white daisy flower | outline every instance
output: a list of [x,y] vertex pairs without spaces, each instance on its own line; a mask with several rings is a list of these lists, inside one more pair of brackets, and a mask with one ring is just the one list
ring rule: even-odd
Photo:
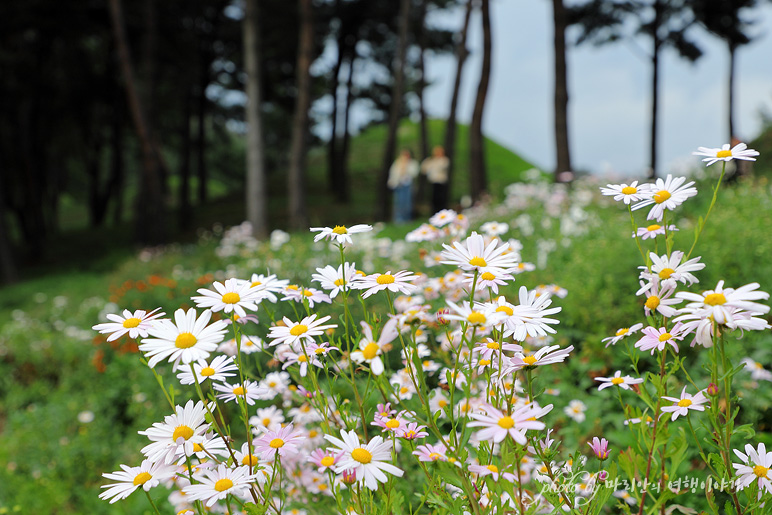
[[191,362],[207,358],[211,352],[215,351],[222,340],[227,329],[227,325],[223,320],[216,321],[208,326],[212,312],[206,309],[198,318],[195,309],[191,308],[186,312],[182,309],[175,310],[174,321],[166,320],[157,321],[149,330],[149,335],[156,338],[144,338],[139,346],[139,350],[145,353],[149,360],[148,364],[151,368],[166,358],[177,365],[181,363],[186,365]]
[[670,256],[665,255],[659,256],[652,251],[649,256],[652,262],[651,268],[643,267],[638,267],[642,270],[641,278],[649,281],[650,285],[656,282],[661,281],[664,286],[673,286],[678,282],[688,285],[700,282],[691,272],[698,271],[705,268],[705,264],[699,262],[700,256],[681,263],[684,253],[680,251],[673,251]]
[[495,310],[492,305],[477,303],[472,306],[468,301],[464,301],[461,306],[458,305],[449,300],[445,301],[455,313],[445,314],[442,317],[448,320],[456,320],[462,323],[466,323],[470,326],[477,327],[489,327],[501,324],[506,317],[506,314]]
[[716,148],[698,147],[698,151],[691,154],[701,156],[706,156],[702,160],[708,167],[718,161],[730,161],[733,159],[737,159],[751,161],[756,161],[755,157],[759,155],[758,151],[752,149],[748,149],[746,143],[739,143],[730,149],[730,144],[725,144],[720,148]]
[[733,448],[733,452],[742,460],[742,464],[732,463],[733,467],[738,478],[736,481],[736,486],[740,491],[756,481],[760,497],[763,489],[767,494],[772,493],[772,474],[770,474],[772,467],[772,452],[767,452],[764,443],[760,443],[755,450],[751,444],[745,444],[745,454]]
[[314,241],[316,242],[324,238],[328,238],[330,241],[335,240],[336,243],[341,244],[347,243],[352,244],[354,243],[349,235],[353,234],[371,231],[374,228],[370,225],[359,224],[348,227],[341,225],[337,225],[333,228],[327,227],[322,227],[310,228],[310,231],[320,233],[315,236]]
[[656,350],[660,352],[665,350],[668,344],[674,348],[675,352],[679,352],[677,340],[683,340],[687,333],[684,329],[684,325],[680,322],[678,322],[669,329],[663,327],[658,329],[650,326],[642,330],[643,337],[636,342],[634,346],[642,351],[651,350],[651,355]]
[[503,312],[509,316],[505,320],[504,337],[512,336],[519,341],[523,341],[528,337],[543,337],[557,332],[550,325],[559,324],[558,320],[548,317],[561,311],[561,307],[549,308],[552,302],[551,294],[540,294],[537,290],[529,291],[522,285],[519,290],[519,305],[515,306],[506,302],[503,297],[498,297],[496,310]]
[[772,381],[772,372],[768,371],[764,367],[761,363],[757,362],[749,357],[745,357],[742,361],[744,364],[746,369],[748,369],[751,375],[751,377],[754,381],[759,380]]
[[479,229],[489,237],[493,237],[501,235],[505,233],[509,230],[509,225],[505,223],[502,223],[494,221],[490,221],[483,224]]
[[465,271],[474,271],[485,272],[488,268],[509,269],[517,266],[517,252],[507,252],[510,247],[509,243],[504,243],[499,247],[500,240],[494,237],[486,248],[483,236],[474,232],[462,243],[453,241],[453,247],[443,243],[444,252],[442,252],[443,264],[454,265]]
[[103,334],[112,333],[107,339],[108,342],[114,341],[126,334],[131,338],[135,339],[139,337],[148,337],[148,331],[153,325],[155,320],[166,314],[162,312],[156,313],[162,308],[157,308],[149,313],[143,310],[137,310],[133,312],[126,310],[123,311],[123,316],[115,314],[106,314],[106,318],[113,321],[95,325],[91,328]]
[[317,273],[312,275],[312,280],[320,283],[321,287],[326,290],[330,290],[329,297],[334,299],[340,291],[350,290],[351,286],[358,278],[356,267],[355,263],[350,263],[346,262],[336,268],[329,265],[323,268],[316,268]]
[[183,493],[192,501],[204,501],[207,507],[211,507],[218,501],[229,495],[244,496],[251,483],[259,480],[262,473],[250,474],[250,467],[243,466],[232,469],[221,463],[216,470],[207,470],[194,477],[201,483],[189,485],[183,488]]
[[388,290],[392,292],[400,292],[406,295],[410,295],[418,289],[418,287],[410,283],[419,277],[410,272],[402,270],[392,275],[390,270],[383,274],[378,273],[372,274],[362,278],[351,287],[366,290],[362,295],[363,299],[383,290]]
[[144,447],[141,451],[150,461],[157,462],[162,460],[167,464],[173,462],[175,457],[182,455],[191,455],[194,451],[194,444],[201,444],[204,440],[204,434],[209,430],[209,424],[205,422],[206,406],[200,401],[194,404],[191,399],[184,407],[176,405],[175,414],[166,416],[163,423],[155,423],[147,430],[137,432],[146,436],[153,442]]
[[679,398],[663,396],[662,399],[667,400],[673,403],[671,406],[660,407],[663,413],[672,413],[671,421],[673,421],[680,416],[687,416],[689,410],[705,411],[705,405],[708,401],[703,392],[704,391],[699,391],[695,396],[686,393],[686,387],[685,385]]
[[606,348],[617,343],[622,339],[628,336],[637,332],[643,327],[643,323],[637,323],[632,326],[618,329],[614,336],[602,339],[602,342],[606,342]]
[[564,408],[564,413],[570,418],[576,422],[580,423],[584,421],[586,418],[585,412],[587,409],[586,405],[580,400],[573,400],[569,402],[569,405]]
[[[663,226],[657,224],[653,224],[646,227],[639,227],[636,233],[633,233],[632,238],[639,237],[643,240],[652,239],[659,235],[666,235],[666,228]],[[667,227],[667,231],[679,231],[675,225],[670,225]]]
[[663,217],[665,209],[673,210],[689,198],[697,194],[697,189],[691,186],[695,183],[691,181],[685,184],[686,178],[680,177],[673,179],[672,175],[668,175],[665,180],[657,179],[655,184],[646,192],[643,200],[633,206],[632,210],[637,210],[651,205],[652,207],[646,219],[661,221]]
[[613,377],[595,377],[594,380],[602,383],[598,388],[599,391],[612,386],[617,386],[626,390],[631,390],[630,385],[639,384],[644,382],[644,379],[640,378],[634,378],[628,375],[624,376],[621,376],[621,371],[617,370]]
[[268,300],[273,303],[276,303],[278,299],[275,294],[283,291],[289,284],[289,280],[279,280],[275,274],[268,275],[254,274],[251,277],[250,287],[257,291]]
[[214,384],[214,389],[222,393],[216,396],[226,402],[237,401],[241,397],[249,405],[254,405],[256,400],[265,399],[269,397],[267,389],[263,388],[255,381],[245,380],[244,383],[230,384],[226,382],[219,384]]
[[675,295],[680,299],[690,301],[686,308],[704,310],[706,316],[712,316],[716,323],[723,325],[729,323],[734,320],[732,307],[738,310],[745,310],[754,314],[764,314],[769,312],[770,307],[753,301],[769,299],[768,292],[758,291],[759,283],[751,283],[736,289],[723,287],[725,281],[721,280],[717,285],[716,289],[707,291],[702,294],[697,294],[689,292],[680,292]]
[[[482,291],[490,288],[493,293],[498,294],[499,292],[498,287],[506,285],[508,281],[514,281],[514,278],[508,271],[491,268],[480,274],[478,274],[475,287],[477,291]],[[468,272],[463,274],[464,278],[463,283],[469,285],[470,288],[475,281],[475,273]]]
[[283,292],[285,296],[280,300],[284,301],[289,300],[301,303],[305,301],[308,302],[309,307],[313,308],[317,302],[331,303],[331,300],[329,296],[323,292],[314,288],[306,288],[295,285],[290,285],[285,288]]
[[371,327],[364,321],[361,322],[363,339],[359,342],[359,348],[351,353],[351,359],[357,363],[369,363],[372,371],[374,375],[381,375],[384,370],[384,365],[380,356],[383,352],[383,347],[396,339],[399,334],[397,327],[397,318],[390,318],[383,327],[379,339],[376,341],[373,336]]
[[173,464],[166,464],[162,462],[154,462],[146,458],[139,467],[129,467],[125,465],[120,465],[122,470],[111,473],[106,473],[102,474],[105,478],[119,482],[99,487],[107,489],[99,494],[99,498],[105,500],[109,500],[110,504],[126,498],[137,489],[140,487],[147,491],[173,476],[177,470],[177,466]]
[[271,339],[270,346],[274,346],[284,343],[293,346],[302,339],[306,343],[310,343],[314,341],[314,337],[324,334],[326,330],[337,327],[337,324],[322,325],[327,321],[331,319],[331,316],[327,316],[317,319],[317,314],[312,315],[304,318],[299,322],[293,322],[286,317],[283,318],[284,326],[270,326],[268,337]]
[[209,363],[205,360],[200,360],[193,364],[195,375],[195,379],[193,372],[188,368],[183,368],[177,375],[181,383],[187,385],[195,382],[202,383],[208,379],[214,381],[225,381],[227,378],[236,375],[233,372],[238,370],[238,366],[234,362],[233,357],[223,356],[217,356]]
[[641,287],[636,293],[636,295],[646,295],[646,300],[644,304],[644,309],[646,316],[650,316],[655,311],[668,318],[672,317],[677,313],[677,309],[672,306],[681,303],[682,299],[672,296],[675,292],[675,283],[660,283],[657,278],[648,284],[640,280]]
[[353,470],[357,481],[364,482],[365,486],[371,490],[377,491],[379,483],[386,483],[388,479],[385,473],[391,474],[402,478],[403,471],[391,464],[386,462],[391,459],[392,445],[390,441],[384,441],[381,436],[375,436],[365,445],[361,444],[358,436],[355,431],[349,431],[341,430],[341,440],[331,435],[323,435],[327,440],[343,453],[335,467],[336,474],[349,470]]
[[517,352],[513,358],[510,358],[506,369],[507,373],[519,370],[523,368],[540,366],[563,362],[574,348],[573,345],[563,349],[558,345],[540,348],[535,354],[527,355],[522,352]]
[[248,420],[253,429],[253,433],[260,435],[264,433],[263,428],[266,430],[275,431],[281,428],[285,418],[283,412],[278,408],[274,406],[269,406],[269,407],[257,409],[256,415],[253,416]]
[[632,202],[637,202],[643,198],[642,194],[647,190],[645,186],[638,187],[638,181],[634,181],[628,185],[625,183],[619,185],[609,184],[605,188],[601,187],[601,193],[605,196],[613,196],[615,201],[623,201],[627,206]]
[[458,215],[454,210],[450,209],[444,209],[434,214],[429,220],[429,222],[433,227],[439,228],[444,226],[456,220]]
[[537,419],[552,411],[553,405],[549,405],[543,408],[530,404],[519,408],[510,414],[502,411],[489,404],[485,404],[480,407],[486,414],[474,413],[469,413],[469,417],[474,420],[466,425],[470,427],[479,427],[484,428],[477,432],[476,436],[481,441],[489,440],[496,443],[500,443],[508,436],[521,445],[526,445],[527,441],[525,434],[526,430],[541,430],[545,428],[545,424]]
[[196,290],[202,295],[190,298],[196,303],[197,307],[210,309],[214,312],[222,311],[227,314],[234,312],[240,317],[246,317],[247,315],[245,308],[255,312],[258,308],[258,304],[263,299],[263,294],[258,290],[252,288],[249,282],[233,278],[231,278],[222,283],[215,281],[213,285],[215,291],[208,290],[203,288]]
[[271,398],[275,397],[277,395],[282,395],[288,388],[290,384],[290,375],[286,372],[272,372],[268,374],[260,382],[260,386],[269,391]]

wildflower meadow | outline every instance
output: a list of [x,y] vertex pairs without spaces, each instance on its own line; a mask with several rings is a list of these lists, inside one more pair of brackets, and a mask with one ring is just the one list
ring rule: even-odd
[[[77,300],[31,293],[27,307],[14,311],[0,338],[4,371],[25,370],[37,379],[21,386],[6,375],[7,401],[15,410],[2,422],[13,440],[1,450],[0,512],[88,513],[265,514],[701,513],[763,514],[772,496],[772,444],[770,437],[770,350],[768,236],[772,189],[762,179],[725,186],[726,171],[737,160],[753,161],[759,153],[741,145],[698,149],[707,166],[694,177],[667,176],[650,183],[607,184],[584,178],[570,186],[545,182],[538,172],[506,189],[503,199],[459,212],[444,209],[408,232],[366,223],[311,228],[306,234],[274,232],[269,241],[254,240],[245,226],[201,231],[198,245],[148,248],[114,275],[111,291]],[[58,396],[45,388],[52,384],[67,393]]]

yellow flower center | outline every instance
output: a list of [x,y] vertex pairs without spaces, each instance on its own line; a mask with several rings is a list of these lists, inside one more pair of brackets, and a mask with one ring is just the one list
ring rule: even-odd
[[483,324],[486,322],[486,318],[484,314],[480,312],[474,311],[468,315],[467,319],[470,323],[475,324]]
[[325,353],[325,349],[320,347],[316,349],[314,351],[316,355],[320,355]]
[[653,195],[653,199],[656,203],[660,204],[666,201],[671,198],[671,194],[669,191],[665,190],[661,190],[659,191]]
[[513,316],[513,310],[510,306],[503,305],[496,308],[496,312],[503,312],[509,316]]
[[479,366],[487,366],[491,364],[491,361],[486,359],[481,359],[478,363]]
[[306,356],[304,355],[300,355],[297,357],[297,361],[300,362],[307,362],[308,360]]
[[222,296],[222,302],[226,304],[235,304],[239,302],[241,300],[239,294],[234,292],[230,292],[225,294]]
[[623,188],[622,188],[621,192],[626,195],[631,195],[637,193],[637,188],[631,186],[627,186]]
[[318,432],[317,431],[312,429],[312,430],[309,431],[308,436],[310,438],[315,438],[318,434]]
[[433,452],[428,455],[428,457],[433,461],[435,461],[441,458],[441,456],[439,453]]
[[489,272],[484,272],[481,276],[481,278],[482,280],[491,281],[495,279],[495,275]]
[[758,477],[766,477],[768,472],[769,468],[765,467],[761,465],[757,465],[753,467],[753,473]]
[[152,479],[152,475],[147,472],[141,472],[134,478],[133,483],[134,486],[138,486],[142,485],[151,479]]
[[654,224],[646,227],[647,231],[653,232],[654,231],[661,229],[661,226],[657,224]]
[[326,467],[330,467],[334,464],[335,460],[332,456],[326,456],[322,458],[320,462],[322,466]]
[[674,269],[670,268],[663,268],[659,273],[660,280],[661,279],[668,279],[675,271]]
[[298,324],[290,329],[289,333],[293,336],[299,336],[307,332],[308,328],[306,325]]
[[123,327],[127,329],[135,328],[140,324],[141,320],[135,317],[134,317],[126,319],[123,323]]
[[197,443],[195,443],[194,442],[193,447],[194,452],[201,452],[204,450],[203,446]]
[[233,394],[239,396],[243,396],[245,393],[245,391],[243,387],[241,386],[237,386],[232,390]]
[[612,377],[611,383],[615,385],[623,384],[624,383],[624,379],[621,377],[614,377],[613,379]]
[[489,341],[486,345],[486,346],[488,349],[497,350],[499,349],[499,345],[498,342],[493,341]]
[[255,281],[251,283],[250,288],[254,288],[254,287],[262,285],[262,282],[258,281]]
[[474,256],[471,260],[470,258],[469,264],[475,267],[483,267],[487,266],[487,262],[482,258],[478,256]]
[[399,427],[400,423],[398,419],[394,418],[392,418],[385,423],[386,427],[390,429],[395,429]]
[[446,399],[442,399],[438,401],[438,406],[441,408],[443,408],[447,406],[448,405],[448,401],[444,400]]
[[509,416],[505,416],[500,419],[499,419],[497,423],[501,428],[508,429],[514,427],[515,423],[513,419]]
[[258,457],[254,455],[245,455],[241,462],[242,465],[244,465],[252,467],[256,466],[258,463]]
[[184,440],[188,440],[189,438],[193,436],[194,432],[190,427],[183,425],[179,425],[181,426],[176,427],[174,431],[172,436],[172,440],[176,442],[178,438],[182,437]]
[[332,232],[336,234],[347,234],[347,229],[345,226],[341,226],[337,225],[333,228],[333,230]]
[[499,471],[496,465],[487,465],[486,467],[490,472],[494,473],[498,473]]
[[267,427],[271,422],[271,419],[268,417],[266,417],[262,419],[262,424]]
[[274,449],[277,449],[283,447],[285,443],[281,438],[274,438],[269,442],[269,446]]
[[351,452],[351,457],[356,461],[363,464],[369,464],[372,460],[372,455],[369,451],[365,449],[360,447],[355,449]]
[[645,306],[650,310],[655,310],[660,304],[660,298],[657,296],[651,296],[646,299]]
[[672,338],[672,335],[669,333],[668,332],[661,334],[658,338],[660,342],[664,342]]
[[723,158],[732,157],[732,153],[731,150],[721,150],[717,152],[716,157],[719,158]]
[[303,295],[307,297],[309,297],[313,296],[313,292],[307,289],[304,289],[303,291]]
[[382,285],[387,284],[391,284],[395,282],[395,277],[390,274],[383,274],[378,276],[376,280],[377,284]]
[[689,399],[682,399],[678,402],[678,406],[681,407],[688,407],[692,405],[692,401]]
[[524,362],[529,365],[533,365],[537,362],[537,358],[535,356],[531,355],[532,356],[527,356],[523,358],[523,362]]
[[727,301],[726,297],[721,293],[713,293],[705,296],[704,303],[711,306],[722,305],[726,303]]
[[362,351],[363,356],[365,360],[371,360],[375,358],[378,353],[379,347],[377,343],[372,342],[368,344]]
[[345,280],[341,278],[339,278],[334,281],[334,285],[339,287],[345,285]]
[[175,340],[175,347],[182,349],[186,349],[194,346],[197,342],[197,338],[192,334],[188,332],[183,332],[178,335]]
[[629,332],[629,328],[621,328],[616,332],[616,336],[622,336],[628,333]]
[[233,481],[227,478],[224,478],[219,480],[215,483],[214,487],[216,491],[221,492],[225,491],[233,487]]
[[202,376],[207,377],[211,376],[215,374],[215,370],[211,367],[206,367],[201,369],[200,374]]

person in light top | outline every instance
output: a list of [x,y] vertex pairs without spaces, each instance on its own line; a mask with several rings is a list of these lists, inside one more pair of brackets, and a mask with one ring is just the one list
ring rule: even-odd
[[412,185],[414,178],[418,176],[419,172],[419,166],[417,161],[413,158],[410,149],[403,149],[398,157],[392,165],[390,169],[387,185],[393,192],[393,218],[396,223],[406,222],[411,219],[412,211]]
[[434,147],[432,155],[423,160],[421,164],[421,172],[426,175],[428,181],[432,186],[432,212],[436,213],[447,207],[449,167],[449,160],[445,153],[444,148],[438,145]]

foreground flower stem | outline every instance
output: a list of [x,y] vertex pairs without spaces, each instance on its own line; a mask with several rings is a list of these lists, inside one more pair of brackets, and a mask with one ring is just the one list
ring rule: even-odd
[[145,490],[145,493],[150,503],[154,510],[157,515],[161,515],[156,505],[152,499],[152,498],[147,490]]
[[709,217],[716,202],[717,198],[718,191],[722,182],[722,180],[725,174],[726,166],[726,161],[723,161],[722,170],[719,178],[714,190],[713,196],[708,210],[697,232],[693,243],[688,253],[685,258],[685,261],[689,259],[698,241],[706,223]]
[[[647,485],[650,475],[653,455],[656,445],[658,425],[660,417],[660,409],[662,397],[658,391],[658,398],[654,416],[654,424],[652,430],[652,440],[647,462],[646,474],[645,475],[644,484]],[[661,388],[665,375],[665,371],[666,351],[663,351],[660,356],[660,383],[658,390]],[[640,508],[637,515],[642,515],[644,510],[646,496],[649,490],[643,490],[641,495]]]
[[647,261],[647,258],[643,250],[640,239],[637,233],[637,228],[632,211],[632,206],[628,205],[628,211],[630,215],[631,222],[633,233],[637,246],[642,257],[644,261]]

